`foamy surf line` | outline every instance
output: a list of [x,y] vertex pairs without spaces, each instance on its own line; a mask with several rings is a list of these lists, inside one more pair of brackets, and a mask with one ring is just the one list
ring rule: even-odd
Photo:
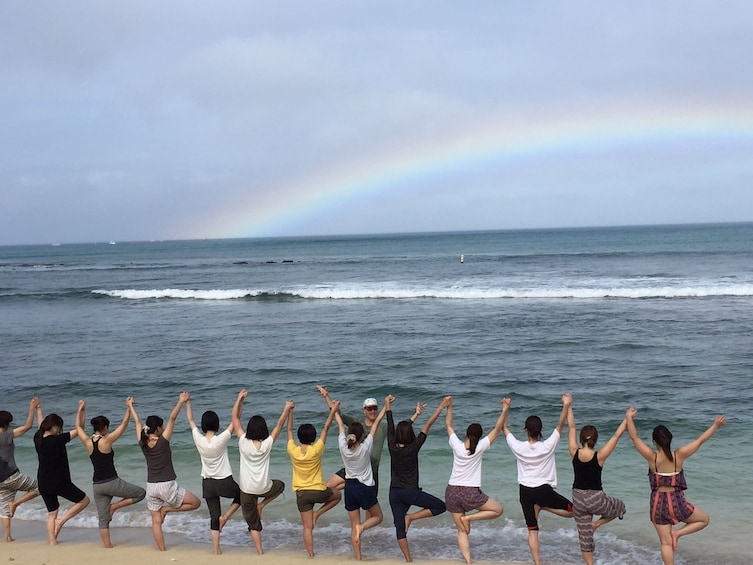
[[575,287],[530,289],[482,288],[462,288],[458,287],[438,288],[407,288],[371,287],[313,287],[293,289],[262,290],[258,289],[148,289],[92,290],[94,294],[129,300],[171,299],[180,300],[229,300],[286,298],[334,300],[383,299],[451,299],[455,300],[518,299],[671,299],[727,297],[753,297],[753,285],[732,286],[648,287],[581,288]]

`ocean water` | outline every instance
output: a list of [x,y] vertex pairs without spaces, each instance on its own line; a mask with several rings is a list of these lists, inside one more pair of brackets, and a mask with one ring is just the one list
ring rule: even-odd
[[[729,422],[686,463],[689,500],[712,515],[708,529],[680,541],[678,564],[748,564],[753,547],[748,535],[753,524],[746,495],[753,451],[751,375],[753,371],[753,224],[708,225],[451,233],[340,237],[253,239],[0,247],[0,406],[23,422],[31,395],[40,396],[45,413],[58,412],[71,428],[79,398],[87,399],[87,419],[102,412],[115,422],[123,415],[125,396],[133,395],[142,418],[152,413],[167,417],[181,390],[191,391],[195,413],[215,409],[226,424],[238,389],[251,390],[243,415],[261,413],[273,424],[288,397],[297,401],[296,422],[323,423],[327,410],[314,385],[325,384],[346,412],[358,414],[364,397],[396,395],[395,417],[407,417],[419,399],[433,409],[446,393],[455,396],[455,428],[477,421],[488,431],[498,417],[500,397],[512,396],[511,428],[522,435],[524,417],[539,413],[547,431],[556,425],[561,394],[572,391],[577,422],[594,424],[606,440],[631,405],[638,407],[638,430],[647,442],[654,424],[663,423],[674,432],[676,447],[697,437],[722,412]],[[626,501],[628,514],[596,533],[598,564],[660,563],[656,533],[649,521],[647,467],[625,435],[604,469],[605,491]],[[471,540],[474,560],[529,560],[525,526],[517,499],[515,460],[501,438],[485,456],[483,489],[506,506],[502,518],[474,525]],[[416,523],[408,533],[414,558],[459,558],[451,517],[445,515]],[[265,509],[264,548],[303,549],[294,497],[288,493]],[[452,462],[442,419],[438,421],[421,453],[421,486],[442,497]],[[581,563],[574,522],[541,513],[543,559]],[[389,454],[383,453],[380,498],[386,521],[364,536],[364,555],[399,557],[388,504]],[[182,413],[172,443],[179,482],[200,496],[199,460]],[[323,517],[315,533],[318,553],[349,553],[347,515],[341,505]],[[116,465],[123,479],[144,484],[146,471],[132,427],[116,445]],[[209,543],[208,514],[204,505],[196,512],[169,516],[164,528]],[[91,464],[76,440],[68,448],[74,481],[91,494]],[[20,470],[33,475],[37,467],[31,432],[16,441]],[[148,513],[143,503],[116,514],[113,527],[149,526]],[[223,531],[222,543],[252,547],[239,512]],[[559,491],[569,496],[572,470],[564,440],[558,450]],[[273,451],[272,475],[290,483],[290,463],[281,440]],[[39,499],[18,508],[17,517],[42,522],[46,513]],[[327,476],[342,465],[332,433],[323,465]],[[90,528],[97,540],[95,511],[91,507],[70,523]],[[237,471],[237,454],[232,443],[230,456]]]

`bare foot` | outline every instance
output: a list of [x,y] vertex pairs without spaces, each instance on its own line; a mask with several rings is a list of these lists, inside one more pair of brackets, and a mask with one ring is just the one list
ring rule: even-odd
[[363,528],[361,524],[357,524],[354,529],[355,533],[354,539],[354,543],[359,544],[360,544],[360,537],[363,531]]
[[15,541],[15,539],[9,536],[6,536],[5,541],[6,543],[10,543]]
[[109,508],[109,514],[111,521],[112,519],[114,514],[116,510],[116,509],[112,503]]
[[405,531],[407,532],[412,522],[412,520],[409,515],[406,515],[405,518]]
[[260,503],[258,504],[257,505],[257,512],[260,519],[262,515],[262,511],[265,505],[261,503]]
[[[223,516],[220,516],[219,519],[219,531],[221,532],[223,529],[228,519]],[[222,552],[220,550],[220,552],[218,554]]]
[[64,522],[60,519],[56,519],[55,521],[54,532],[54,537],[56,541],[58,539],[57,538],[63,526]]
[[677,550],[679,538],[678,531],[674,530],[671,531],[672,547],[673,551]]
[[161,516],[162,521],[164,522],[166,516],[169,511],[168,507],[164,506],[162,506],[159,511]]
[[469,520],[467,516],[464,515],[460,517],[460,522],[463,526],[465,534],[469,534],[471,530],[471,525]]
[[17,505],[15,501],[13,501],[8,504],[9,510],[9,517],[13,519],[14,515]]

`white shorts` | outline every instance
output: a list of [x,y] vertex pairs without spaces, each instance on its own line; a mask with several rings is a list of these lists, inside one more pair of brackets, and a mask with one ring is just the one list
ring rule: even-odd
[[177,480],[155,483],[146,483],[146,501],[148,510],[153,511],[158,511],[164,506],[169,506],[175,508],[181,507],[185,496],[186,490],[178,485]]
[[10,510],[9,505],[15,498],[17,492],[22,491],[37,491],[37,483],[34,478],[24,475],[17,471],[0,484],[0,517],[10,517]]

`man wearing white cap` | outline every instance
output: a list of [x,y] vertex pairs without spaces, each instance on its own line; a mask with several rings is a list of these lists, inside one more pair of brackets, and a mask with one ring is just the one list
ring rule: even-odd
[[[378,473],[380,461],[387,432],[387,422],[382,420],[374,436],[373,447],[371,453],[371,464],[373,476],[378,490],[379,482],[379,477]],[[378,403],[375,398],[369,397],[363,401],[363,413],[364,415],[362,420],[345,414],[340,414],[346,427],[356,421],[361,421],[367,431],[374,422],[378,414]],[[327,486],[333,489],[343,490],[345,482],[345,468],[338,470],[327,482]],[[332,401],[326,388],[317,385],[318,391],[325,399],[329,407]],[[415,414],[410,419],[412,423],[419,416]]]

